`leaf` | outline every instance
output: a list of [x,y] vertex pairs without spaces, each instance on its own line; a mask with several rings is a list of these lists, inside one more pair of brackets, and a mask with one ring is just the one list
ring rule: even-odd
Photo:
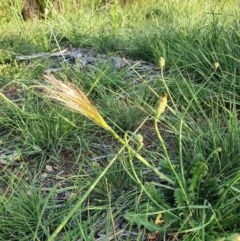
[[181,207],[186,205],[185,198],[184,200],[184,195],[182,189],[178,188],[176,188],[174,192],[174,196],[176,204],[177,204],[177,207]]
[[165,199],[164,201],[163,192],[159,189],[161,188],[157,189],[154,184],[154,183],[149,182],[145,182],[144,186],[147,191],[151,196],[153,200],[157,201],[159,203],[163,203],[167,205],[167,203]]
[[207,199],[209,200],[213,198],[217,199],[216,198],[220,195],[220,188],[221,190],[220,182],[219,178],[215,177],[210,178],[206,179],[201,187],[201,192],[202,196],[209,198]]
[[160,116],[165,110],[167,106],[167,93],[163,93],[159,100],[158,99],[157,108],[157,113],[156,118],[158,119]]
[[203,178],[205,176],[208,174],[208,167],[206,163],[202,162],[196,162],[191,172],[192,175],[191,182],[189,189],[190,190],[188,191],[193,193],[195,189],[198,185],[199,183]]
[[129,222],[137,225],[138,227],[139,228],[143,226],[145,228],[149,231],[152,232],[158,231],[162,231],[164,229],[158,225],[154,224],[154,222],[150,220],[148,220],[148,218],[147,214],[136,214],[132,212],[129,212],[124,215],[124,218]]

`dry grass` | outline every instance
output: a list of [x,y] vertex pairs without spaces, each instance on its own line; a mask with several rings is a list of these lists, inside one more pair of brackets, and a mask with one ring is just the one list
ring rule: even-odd
[[85,94],[85,93],[81,91],[78,87],[71,83],[64,83],[61,81],[57,79],[52,75],[49,76],[45,75],[44,78],[49,85],[40,85],[36,87],[40,88],[44,93],[45,91],[46,96],[51,99],[59,102],[63,105],[72,110],[80,113],[86,117],[90,119],[106,130],[111,130],[111,128],[105,121],[95,106],[93,105]]

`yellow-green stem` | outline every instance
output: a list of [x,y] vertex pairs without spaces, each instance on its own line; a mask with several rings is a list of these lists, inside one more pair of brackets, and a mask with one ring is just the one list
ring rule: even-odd
[[137,159],[154,172],[159,178],[168,182],[169,184],[174,185],[175,183],[175,182],[165,175],[159,171],[158,170],[158,169],[153,166],[144,158],[129,145],[128,142],[121,138],[115,131],[111,129],[110,131],[113,136],[131,152]]
[[187,195],[184,187],[181,180],[180,179],[178,174],[175,169],[173,164],[172,163],[168,154],[168,152],[164,141],[160,133],[157,123],[158,123],[158,119],[156,117],[154,121],[154,125],[156,132],[156,133],[161,144],[167,161],[173,173],[176,178],[177,182],[179,186],[182,190],[184,194],[185,198],[187,204],[189,205],[188,195],[187,197]]

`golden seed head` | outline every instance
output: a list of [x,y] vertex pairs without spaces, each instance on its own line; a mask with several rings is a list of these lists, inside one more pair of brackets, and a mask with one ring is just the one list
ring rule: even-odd
[[160,57],[159,61],[159,65],[162,70],[165,66],[165,59],[162,57]]
[[167,93],[163,93],[163,94],[160,98],[157,105],[157,118],[161,117],[160,116],[165,110],[167,106]]
[[215,71],[216,70],[219,68],[219,62],[215,62],[213,66]]
[[107,130],[111,130],[111,128],[105,121],[97,109],[90,101],[84,92],[81,91],[78,87],[73,84],[69,83],[65,83],[57,79],[52,75],[48,76],[44,76],[44,78],[49,85],[44,85],[36,86],[39,88],[45,93],[47,97],[51,99],[59,102],[66,107],[74,111],[76,111],[90,119],[99,125],[103,128]]

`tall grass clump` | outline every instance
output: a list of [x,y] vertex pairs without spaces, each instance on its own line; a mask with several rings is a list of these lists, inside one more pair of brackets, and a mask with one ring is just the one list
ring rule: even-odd
[[[134,181],[138,184],[149,198],[151,205],[147,204],[142,205],[138,213],[127,212],[125,217],[128,221],[144,227],[151,231],[165,232],[174,231],[178,235],[190,240],[202,239],[212,233],[220,231],[224,233],[228,230],[235,230],[239,205],[235,205],[226,212],[225,204],[230,205],[237,197],[239,182],[238,171],[231,169],[235,164],[224,161],[226,153],[230,152],[232,148],[227,143],[238,136],[237,132],[238,126],[234,109],[230,112],[225,108],[212,116],[203,111],[203,102],[197,97],[200,90],[196,92],[192,91],[190,96],[186,96],[182,93],[188,103],[182,113],[172,108],[172,118],[176,119],[178,125],[175,125],[176,135],[178,139],[178,147],[175,155],[170,154],[163,136],[159,128],[159,119],[167,105],[167,94],[162,95],[158,103],[154,118],[154,128],[162,151],[159,161],[154,160],[161,167],[161,171],[144,157],[132,148],[129,142],[127,132],[123,139],[108,125],[97,110],[89,101],[84,93],[71,84],[65,84],[51,76],[45,78],[50,85],[39,86],[46,94],[46,96],[61,103],[67,107],[82,114],[93,121],[107,131],[129,151],[129,160],[132,171],[128,173]],[[116,155],[98,177],[85,194],[76,204],[68,215],[51,236],[50,241],[54,238],[66,224],[87,197],[116,159]],[[143,182],[135,168],[134,159],[136,158],[147,167],[159,178],[159,182]],[[160,214],[164,217],[162,222],[167,223],[162,226],[156,225],[148,219]],[[162,71],[162,80],[168,92],[170,100],[175,101],[164,79],[163,70],[165,63],[164,59],[160,59],[160,63]],[[143,137],[139,134],[132,134],[131,138],[136,142],[139,150],[143,147]],[[188,114],[188,109],[194,104],[195,115],[192,119]],[[221,139],[223,133],[229,137],[227,141]],[[234,148],[234,155],[238,156],[238,149]],[[151,159],[159,157],[152,154]],[[214,118],[217,113],[218,121]],[[224,120],[219,118],[224,116]]]
[[[3,131],[3,138],[6,136],[7,143],[11,137],[15,139],[12,148],[16,145],[20,148],[19,153],[25,158],[36,155],[44,157],[56,155],[60,150],[61,153],[73,145],[78,145],[74,136],[79,132],[83,137],[87,127],[86,127],[82,118],[78,118],[72,113],[67,112],[62,108],[54,108],[51,104],[44,101],[34,94],[32,90],[27,87],[23,84],[18,86],[19,96],[15,100],[13,95],[14,89],[11,92],[11,83],[9,86],[2,89],[2,93],[0,93],[1,104],[0,105],[2,111],[0,119],[1,127],[1,131]],[[89,129],[94,130],[89,125]]]

